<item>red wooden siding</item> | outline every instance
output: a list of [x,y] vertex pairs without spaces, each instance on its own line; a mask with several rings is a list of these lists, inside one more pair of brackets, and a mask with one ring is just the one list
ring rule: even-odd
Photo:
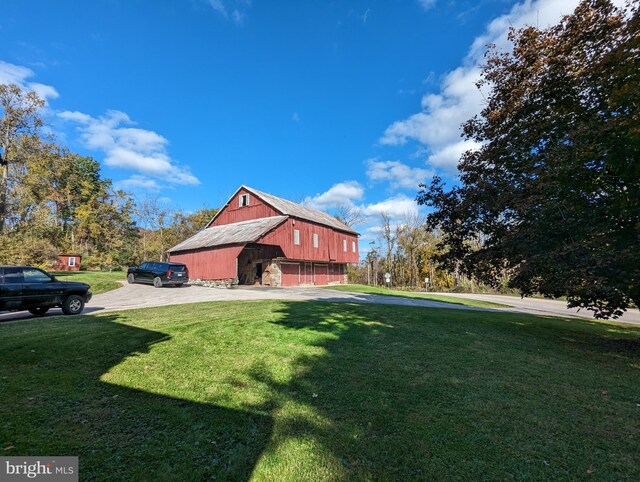
[[301,283],[308,285],[313,284],[313,267],[312,263],[308,262],[305,262],[301,271],[302,273],[301,279]]
[[235,278],[237,276],[236,269],[236,260],[244,246],[242,245],[237,245],[233,246],[221,247],[213,249],[207,248],[188,251],[172,254],[170,258],[171,261],[185,264],[189,271],[189,277],[194,280],[199,279],[206,280]]
[[329,280],[328,273],[328,265],[322,264],[315,264],[314,269],[315,273],[314,274],[315,281],[315,285],[321,286],[323,285],[327,285]]
[[298,286],[301,281],[301,267],[300,263],[293,263],[283,262],[281,265],[281,286]]
[[[209,226],[216,226],[250,220],[281,215],[271,207],[265,204],[253,194],[241,189],[222,210]],[[244,207],[239,207],[239,198],[244,194],[249,194],[249,205]]]
[[[59,255],[56,263],[52,265],[52,269],[58,271],[80,271],[81,257],[80,255]],[[73,265],[70,264],[70,258],[74,258]]]
[[343,278],[343,264],[330,264],[329,267],[329,271],[328,282],[343,283],[344,279]]
[[[285,222],[263,237],[257,242],[266,244],[279,245],[288,259],[332,262],[341,263],[357,263],[359,259],[357,237],[356,235],[336,231],[328,227],[305,221],[289,218]],[[294,230],[300,230],[300,245],[294,245]],[[318,248],[313,247],[313,233],[318,233]],[[356,252],[352,252],[352,241],[356,241]],[[347,252],[343,248],[343,240],[347,240]]]

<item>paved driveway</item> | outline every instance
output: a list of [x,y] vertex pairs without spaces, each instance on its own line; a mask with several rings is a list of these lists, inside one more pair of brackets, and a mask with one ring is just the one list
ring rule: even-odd
[[231,289],[208,288],[193,286],[155,288],[149,285],[134,284],[125,286],[120,289],[94,296],[87,311],[108,311],[209,301],[260,300],[268,299],[279,300],[307,301],[311,300],[380,303],[438,308],[468,309],[467,307],[434,301],[353,293],[311,287],[307,288],[277,288],[256,286],[252,287],[238,287]]
[[[447,296],[466,299],[472,299],[488,301],[502,304],[511,305],[510,311],[542,315],[563,316],[570,316],[591,319],[593,319],[593,312],[585,309],[568,309],[564,301],[534,298],[522,298],[514,296],[474,294],[462,293],[441,293]],[[640,325],[640,311],[637,309],[630,309],[617,321]]]
[[[341,302],[375,303],[434,308],[442,308],[468,310],[482,310],[454,304],[418,299],[345,292],[318,288],[290,288],[252,287],[239,287],[232,289],[221,289],[192,286],[156,288],[149,285],[135,284],[125,285],[119,289],[94,296],[85,309],[85,313],[101,312],[210,301],[256,300],[273,299],[304,301],[315,300]],[[518,312],[550,316],[576,316],[586,318],[593,318],[589,311],[567,310],[565,302],[537,299],[522,299],[514,297],[487,295],[449,294],[449,296],[463,298],[472,298],[512,305],[512,308],[489,310]],[[12,321],[32,317],[29,313],[0,314],[0,321]],[[619,321],[640,324],[640,315],[637,310],[631,310]],[[47,316],[54,316],[62,314],[60,309],[52,309]]]
[[[219,301],[258,300],[266,299],[302,301],[317,300],[368,303],[379,303],[436,308],[463,309],[471,309],[464,306],[433,301],[343,292],[318,288],[277,288],[256,286],[227,289],[209,288],[186,285],[180,288],[170,287],[156,288],[150,285],[138,284],[126,284],[122,287],[102,294],[94,295],[91,301],[87,304],[84,313],[104,312],[199,302]],[[0,322],[7,321],[14,321],[33,317],[29,312],[0,314]],[[62,314],[61,310],[56,308],[49,311],[46,316],[57,316]]]

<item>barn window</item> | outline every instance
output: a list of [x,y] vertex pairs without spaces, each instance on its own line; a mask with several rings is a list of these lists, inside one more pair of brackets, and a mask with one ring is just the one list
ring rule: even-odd
[[239,207],[244,207],[249,206],[249,194],[244,194],[239,197]]
[[68,260],[68,266],[73,267],[76,265],[76,258],[74,257],[69,257]]
[[345,239],[343,239],[343,251],[346,252],[347,252],[347,240]]
[[352,241],[352,252],[355,253],[356,253],[356,242],[354,241]]
[[319,246],[319,242],[318,235],[317,233],[313,233],[313,246],[314,248],[318,248]]
[[300,245],[300,234],[299,230],[294,230],[294,245]]

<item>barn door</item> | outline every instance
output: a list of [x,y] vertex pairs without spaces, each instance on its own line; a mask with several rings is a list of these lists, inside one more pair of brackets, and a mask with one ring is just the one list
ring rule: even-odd
[[300,263],[291,263],[287,262],[281,264],[281,286],[298,286],[300,283]]

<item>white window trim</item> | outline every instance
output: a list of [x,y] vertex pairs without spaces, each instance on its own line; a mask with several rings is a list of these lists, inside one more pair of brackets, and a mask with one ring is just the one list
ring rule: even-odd
[[352,252],[355,253],[356,253],[356,242],[354,241],[352,241]]
[[314,248],[318,248],[319,246],[319,238],[317,233],[313,233],[313,246]]
[[347,249],[347,240],[345,239],[343,239],[343,251],[345,252],[349,251]]
[[[250,200],[250,195],[248,194],[243,194],[239,196],[239,207],[245,207],[249,206]],[[243,199],[246,199],[246,204],[243,204]]]
[[300,231],[296,229],[294,229],[293,236],[293,241],[294,245],[300,245]]
[[76,257],[72,257],[74,256],[68,258],[68,266],[71,267],[75,267],[76,263]]

